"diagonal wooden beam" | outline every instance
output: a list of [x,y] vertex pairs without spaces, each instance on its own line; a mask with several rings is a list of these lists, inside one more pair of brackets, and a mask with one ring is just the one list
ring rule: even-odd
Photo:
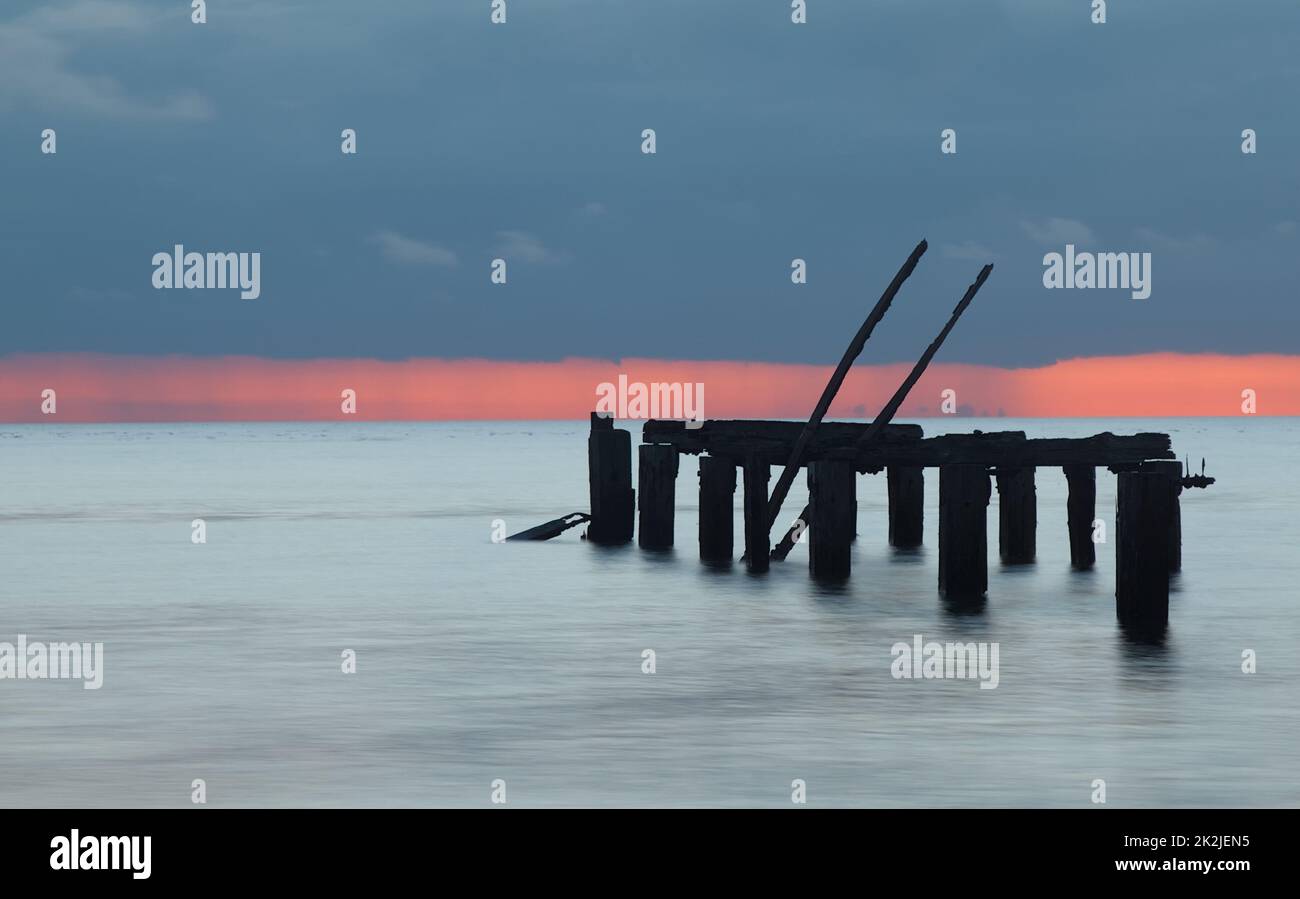
[[964,312],[987,279],[993,268],[992,263],[984,266],[955,308],[945,326],[916,363],[906,379],[859,440],[857,445],[859,450],[872,443],[891,420],[901,406],[909,392],[922,375]]
[[795,443],[788,461],[769,498],[767,512],[769,528],[773,525],[795,476],[802,464],[805,451],[854,362],[861,352],[876,325],[883,317],[902,285],[912,273],[929,244],[923,239],[914,249],[881,296],[852,340],[826,386],[812,414]]
[[590,520],[590,514],[575,512],[504,538],[508,541],[541,541],[548,540],[579,524]]
[[[993,264],[987,264],[980,272],[975,281],[970,285],[941,331],[914,366],[908,376],[857,443],[857,448],[861,449],[872,444],[892,419],[910,391],[922,375],[962,314],[986,281],[993,268]],[[798,528],[792,526],[772,552],[772,560],[783,561],[792,548]],[[810,510],[806,507],[798,519],[806,524]]]

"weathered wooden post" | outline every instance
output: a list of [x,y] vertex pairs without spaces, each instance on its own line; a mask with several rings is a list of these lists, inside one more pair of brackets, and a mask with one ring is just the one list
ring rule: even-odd
[[851,545],[855,528],[853,483],[856,476],[852,463],[836,460],[812,461],[808,466],[808,483],[810,496],[809,547],[810,573],[818,579],[840,580],[849,577],[851,566]]
[[701,559],[711,561],[726,561],[732,559],[734,539],[734,495],[736,487],[736,465],[732,460],[713,456],[701,456],[699,460],[699,546]]
[[1182,491],[1181,483],[1176,481],[1173,486],[1173,493],[1171,515],[1169,555],[1170,572],[1176,572],[1181,571],[1181,510],[1180,495]]
[[1118,476],[1116,525],[1116,612],[1122,626],[1156,634],[1163,632],[1168,620],[1170,530],[1175,496],[1168,476],[1162,472],[1122,472]]
[[639,521],[638,542],[643,549],[664,549],[672,547],[674,538],[675,485],[679,465],[677,449],[670,445],[642,444],[639,449],[638,494]]
[[629,431],[613,428],[614,420],[593,412],[591,418],[591,430],[588,443],[591,520],[587,533],[588,539],[598,544],[615,545],[628,543],[632,540],[635,516],[634,493],[631,484],[631,450]]
[[1157,461],[1143,461],[1140,471],[1161,474],[1168,478],[1169,486],[1173,496],[1169,540],[1169,563],[1171,572],[1181,570],[1181,522],[1180,495],[1182,491],[1183,464],[1176,460],[1161,460]]
[[913,547],[921,545],[923,541],[924,469],[919,467],[897,466],[888,466],[887,471],[889,545],[896,547]]
[[985,466],[969,464],[949,464],[940,466],[939,529],[939,589],[944,595],[956,598],[971,598],[983,596],[987,591],[987,506],[991,493],[988,472]]
[[849,538],[850,542],[856,542],[858,537],[857,526],[859,520],[858,513],[857,486],[857,473],[851,469],[852,473],[850,480],[850,493],[852,501],[851,517],[852,521]]
[[746,560],[749,570],[761,572],[769,570],[770,538],[770,520],[767,515],[768,499],[767,491],[770,478],[770,468],[767,462],[752,455],[745,459],[743,469],[744,493],[744,520]]
[[999,496],[999,535],[1000,557],[1004,564],[1018,564],[1033,563],[1036,552],[1036,504],[1035,471],[1034,467],[998,468],[996,479]]
[[1090,569],[1094,566],[1096,549],[1093,540],[1093,529],[1096,518],[1096,469],[1094,465],[1073,464],[1062,466],[1068,484],[1067,521],[1072,567],[1076,569]]

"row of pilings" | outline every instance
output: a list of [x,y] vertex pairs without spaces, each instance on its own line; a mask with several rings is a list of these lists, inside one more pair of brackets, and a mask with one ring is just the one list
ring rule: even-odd
[[[965,601],[984,597],[988,589],[987,509],[994,484],[999,494],[998,540],[1000,560],[1007,565],[1031,564],[1036,558],[1037,504],[1034,467],[954,463],[939,465],[938,588],[945,597]],[[1162,633],[1168,622],[1169,575],[1181,567],[1181,462],[1155,460],[1118,474],[1114,543],[1116,548],[1116,611],[1122,625],[1143,633]],[[673,547],[679,451],[674,445],[646,444],[639,446],[637,490],[632,489],[631,437],[610,419],[593,414],[588,447],[592,515],[586,538],[599,544],[620,545],[635,539],[647,551]],[[743,559],[751,572],[767,571],[772,557],[771,524],[766,518],[771,466],[765,459],[702,455],[699,460],[699,551],[702,561],[725,562],[735,558],[734,500],[737,487],[743,488]],[[849,578],[857,518],[856,469],[848,460],[813,460],[806,465],[809,494],[808,520],[796,523],[797,531],[806,530],[810,573],[819,580],[840,581]],[[1072,568],[1092,569],[1096,558],[1096,465],[1063,465],[1068,487],[1066,516]],[[891,546],[909,549],[923,544],[925,468],[887,466],[888,539]]]

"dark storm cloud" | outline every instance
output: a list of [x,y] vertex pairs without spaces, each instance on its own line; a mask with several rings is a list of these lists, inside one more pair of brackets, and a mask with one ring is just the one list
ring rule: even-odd
[[[188,2],[100,2],[7,4],[0,25],[0,144],[4,165],[0,350],[308,356],[661,357],[823,362],[834,358],[913,244],[924,235],[932,248],[863,358],[874,363],[914,358],[985,260],[998,264],[992,280],[944,350],[944,360],[1023,366],[1073,356],[1149,351],[1300,352],[1294,294],[1300,245],[1296,158],[1300,9],[1293,2],[1110,2],[1107,25],[1091,25],[1087,0],[809,2],[809,24],[792,26],[785,1],[509,2],[509,24],[491,26],[486,2],[210,2],[208,25],[190,24]],[[1042,257],[1070,240],[1100,251],[1153,253],[1153,296],[1134,302],[1127,291],[1044,291]],[[195,250],[262,253],[262,297],[248,302],[226,292],[152,290],[150,258],[180,243]],[[489,283],[490,260],[509,259],[509,285]],[[58,130],[58,156],[39,154],[41,129]],[[339,153],[341,129],[357,129],[359,154]],[[793,257],[808,260],[809,284],[789,283]],[[641,129],[657,129],[658,155],[639,153]],[[958,154],[939,154],[941,129],[957,129]],[[1259,132],[1259,154],[1240,153],[1243,128]]]

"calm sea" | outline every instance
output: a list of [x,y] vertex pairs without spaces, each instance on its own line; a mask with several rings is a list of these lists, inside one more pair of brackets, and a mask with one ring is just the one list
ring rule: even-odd
[[[791,805],[791,781],[805,780],[809,805],[1089,806],[1097,779],[1104,779],[1108,806],[1300,805],[1300,554],[1297,550],[1299,420],[923,420],[926,431],[1024,429],[1032,437],[1163,430],[1219,483],[1183,494],[1184,569],[1174,580],[1169,638],[1160,648],[1127,642],[1115,624],[1113,543],[1102,547],[1094,572],[1070,571],[1061,472],[1039,470],[1038,563],[1004,570],[996,557],[996,491],[990,511],[990,591],[982,611],[950,610],[936,593],[937,474],[926,477],[926,547],[913,553],[887,547],[884,477],[861,477],[853,580],[838,590],[810,583],[805,546],[762,578],[698,563],[696,459],[684,456],[678,487],[677,549],[669,555],[589,546],[576,529],[549,543],[493,544],[494,519],[513,532],[586,506],[585,423],[303,424],[115,426],[0,426],[0,641],[103,641],[103,688],[62,680],[0,680],[0,806],[190,806],[192,781],[205,780],[209,806],[488,806],[494,779],[505,780],[508,805]],[[894,680],[890,647],[920,634],[925,640],[999,643],[999,686],[982,690],[974,680]],[[1113,525],[1114,477],[1098,473],[1098,511]],[[807,496],[801,477],[785,506],[793,517]],[[191,543],[191,521],[206,520],[207,544]],[[655,650],[656,674],[642,674],[642,650]],[[1256,652],[1258,673],[1242,674],[1242,652]],[[341,672],[343,650],[356,651],[356,674]]]

